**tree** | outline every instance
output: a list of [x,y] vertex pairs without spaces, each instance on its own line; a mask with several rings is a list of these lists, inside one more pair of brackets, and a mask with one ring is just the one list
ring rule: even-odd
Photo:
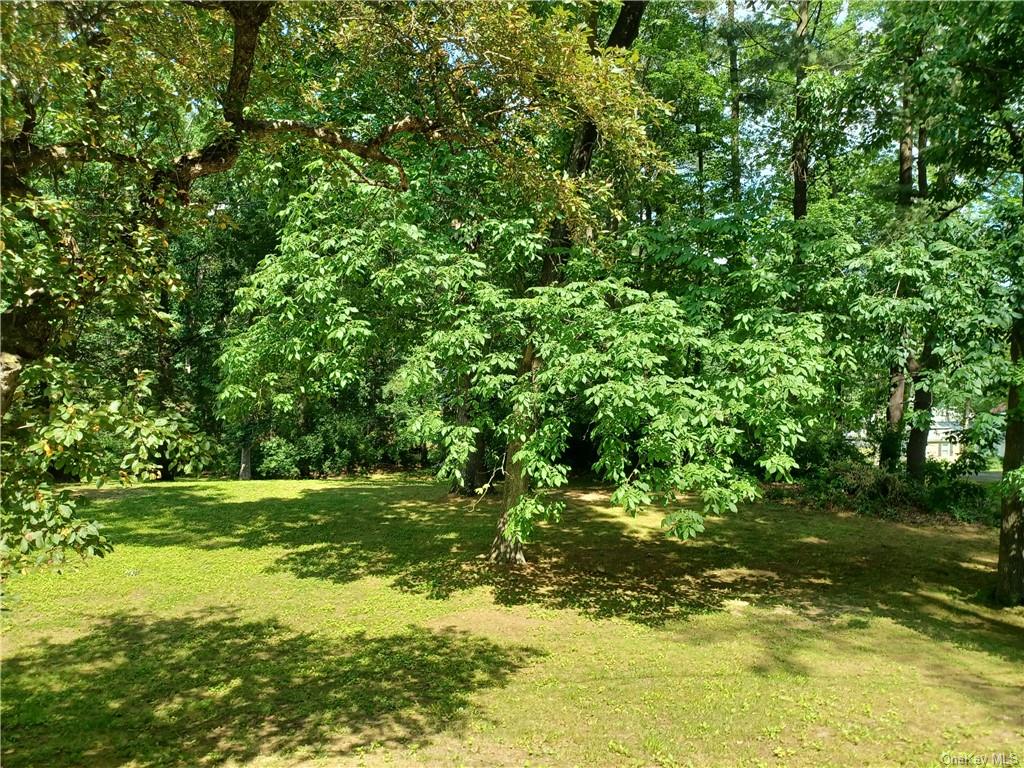
[[[168,451],[180,456],[183,469],[195,466],[185,436],[195,431],[178,413],[142,429],[138,419],[151,413],[141,401],[126,432],[139,444],[122,454],[91,449],[71,415],[88,418],[87,428],[99,430],[120,410],[85,365],[74,363],[74,328],[84,328],[86,320],[113,314],[125,323],[147,328],[167,326],[168,299],[178,288],[178,277],[168,266],[167,243],[197,182],[231,170],[250,143],[288,136],[323,147],[366,183],[401,189],[408,185],[406,173],[388,148],[413,134],[434,141],[458,141],[456,126],[441,124],[427,108],[458,120],[459,108],[451,99],[477,100],[460,82],[461,73],[437,59],[441,41],[435,40],[429,65],[452,79],[427,102],[407,75],[426,57],[408,44],[396,23],[426,24],[428,13],[403,15],[394,8],[361,8],[356,23],[343,26],[362,55],[369,39],[392,41],[377,71],[400,78],[393,97],[368,119],[362,105],[341,105],[334,117],[361,121],[354,130],[301,119],[309,110],[280,79],[274,85],[295,99],[290,111],[270,88],[270,74],[292,73],[292,85],[313,74],[310,58],[291,70],[286,39],[254,79],[254,66],[272,14],[295,15],[271,31],[281,37],[319,16],[307,29],[323,34],[339,7],[276,7],[270,2],[226,3],[198,2],[180,6],[5,6],[4,136],[2,144],[5,242],[14,254],[5,269],[4,326],[0,403],[5,421],[5,454],[34,458],[5,472],[4,509],[23,510],[5,526],[4,563],[33,548],[45,553],[40,560],[60,559],[65,548],[94,553],[106,547],[93,524],[77,520],[68,497],[58,494],[45,516],[38,508],[49,495],[50,459],[55,435],[61,451],[76,455],[73,469],[82,476],[121,470],[125,479],[168,468]],[[142,397],[161,400],[169,393],[164,362],[155,393],[148,373],[138,373]],[[184,29],[193,43],[184,56],[169,58],[159,52],[175,48]],[[221,43],[221,14],[230,21],[231,43],[227,57]],[[226,64],[226,82],[216,94],[207,87],[223,77],[217,69]],[[67,399],[73,391],[77,399],[61,411],[54,395]],[[95,201],[100,216],[91,216],[88,201]],[[172,443],[151,443],[162,433]],[[364,161],[376,167],[365,171],[355,163]],[[275,117],[259,117],[259,106]]]
[[[491,548],[490,560],[508,564],[526,562],[522,550],[522,536],[516,529],[516,515],[529,519],[538,508],[527,500],[531,479],[524,451],[533,431],[532,424],[538,418],[525,407],[513,412],[513,432],[505,451],[505,483],[503,489],[503,510],[498,522],[498,530]],[[571,179],[577,179],[589,172],[598,138],[597,126],[593,121],[587,120],[577,127],[565,162],[564,173]],[[537,285],[541,289],[559,281],[560,256],[572,247],[569,230],[563,218],[552,224]],[[622,6],[604,48],[628,49],[639,34],[640,22],[647,3],[642,0],[627,0]],[[542,361],[532,340],[526,342],[520,359],[518,377],[536,380]]]
[[[806,217],[807,213],[808,152],[807,120],[805,96],[802,90],[807,68],[806,56],[807,40],[810,34],[810,22],[811,16],[809,0],[798,0],[796,8],[796,24],[794,32],[795,63],[794,68],[795,89],[794,108],[794,130],[792,156],[793,194],[793,218],[798,220]],[[818,14],[822,8],[818,1]]]
[[[3,344],[0,379],[5,454],[16,457],[4,476],[4,567],[61,560],[67,550],[100,553],[109,545],[55,484],[66,479],[144,479],[207,466],[238,475],[318,476],[389,464],[430,466],[455,492],[503,494],[491,558],[518,564],[535,525],[560,514],[555,490],[574,472],[595,472],[629,513],[649,504],[666,504],[665,530],[684,539],[700,532],[705,514],[725,512],[757,494],[760,480],[799,478],[856,456],[850,434],[878,440],[881,465],[895,470],[903,453],[917,493],[939,493],[924,460],[932,408],[978,413],[1019,396],[1021,143],[1020,8],[980,2],[970,23],[949,3],[865,5],[829,0],[758,4],[447,4],[224,3],[200,1],[159,5],[3,5]],[[1018,602],[1021,528],[1016,405],[1010,408],[1000,600]],[[985,444],[1000,416],[986,413],[963,436]],[[682,493],[699,497],[700,510],[674,504]],[[945,479],[978,459],[970,450]]]

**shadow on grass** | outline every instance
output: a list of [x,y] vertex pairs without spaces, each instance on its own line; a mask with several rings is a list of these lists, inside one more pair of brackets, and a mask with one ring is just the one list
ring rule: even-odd
[[297,497],[239,501],[216,486],[189,485],[140,488],[99,513],[113,541],[151,546],[172,545],[284,549],[274,567],[305,577],[345,583],[370,575],[388,578],[396,588],[443,599],[458,591],[487,586],[501,605],[534,604],[560,609],[573,609],[593,617],[617,617],[656,626],[695,614],[724,610],[737,601],[763,606],[784,605],[813,621],[830,621],[841,613],[885,617],[931,637],[1024,663],[1024,621],[996,610],[984,598],[994,579],[994,536],[988,531],[915,527],[813,511],[794,506],[754,506],[722,520],[711,519],[700,539],[684,543],[653,535],[607,505],[599,489],[578,488],[564,493],[568,506],[560,523],[546,527],[528,549],[529,566],[516,572],[492,567],[482,558],[492,538],[498,503],[450,497],[437,483],[382,478],[302,489]]
[[244,621],[232,612],[220,611],[169,619],[125,613],[106,618],[87,635],[65,643],[41,643],[4,661],[3,764],[9,768],[21,766],[213,765],[250,760],[259,754],[306,751],[311,755],[338,755],[372,744],[423,742],[442,729],[458,731],[473,691],[503,685],[537,653],[527,648],[505,648],[461,632],[414,629],[386,637],[351,636],[342,641],[292,632],[273,621]]

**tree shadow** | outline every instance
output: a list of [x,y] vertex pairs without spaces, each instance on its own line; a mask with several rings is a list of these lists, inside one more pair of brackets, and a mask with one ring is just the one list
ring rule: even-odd
[[216,765],[250,760],[262,752],[340,755],[370,744],[421,743],[441,731],[460,731],[474,691],[500,686],[539,653],[526,647],[502,647],[482,638],[450,630],[434,632],[415,628],[381,638],[358,633],[341,640],[292,631],[274,621],[245,621],[232,611],[207,611],[175,619],[125,613],[106,618],[83,637],[62,643],[41,642],[4,661],[3,764],[12,768],[20,766]]
[[176,544],[205,547],[282,548],[273,567],[302,577],[345,583],[367,576],[386,577],[395,588],[442,600],[459,591],[487,586],[501,605],[534,604],[577,611],[595,618],[615,617],[657,627],[695,614],[725,610],[735,602],[760,606],[785,606],[814,621],[829,622],[848,613],[885,617],[934,638],[1024,663],[1024,614],[998,611],[985,598],[994,577],[994,536],[988,531],[915,527],[785,505],[748,507],[725,519],[708,519],[707,530],[696,541],[680,542],[662,537],[608,506],[604,490],[579,486],[562,494],[567,504],[561,522],[543,528],[528,550],[529,566],[515,571],[494,567],[484,559],[497,515],[497,500],[478,502],[448,495],[441,486],[427,481],[378,479],[309,488],[293,498],[267,497],[240,502],[210,486],[149,487],[130,504],[111,505],[105,516],[112,540],[149,546]]

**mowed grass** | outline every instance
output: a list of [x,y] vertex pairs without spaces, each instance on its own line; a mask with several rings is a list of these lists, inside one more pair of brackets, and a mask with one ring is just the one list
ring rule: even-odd
[[545,526],[527,552],[532,564],[520,573],[493,568],[481,558],[492,536],[497,502],[452,498],[435,482],[398,475],[335,481],[179,482],[89,494],[117,549],[112,555],[61,575],[46,572],[13,579],[4,618],[2,754],[4,768],[199,766],[469,765],[474,766],[855,766],[942,765],[944,755],[1014,753],[1024,761],[1024,610],[997,610],[988,601],[997,548],[995,530],[971,527],[914,527],[781,505],[755,505],[710,523],[701,539],[684,543],[663,538],[656,511],[633,520],[611,506],[599,488],[572,488],[561,524]]

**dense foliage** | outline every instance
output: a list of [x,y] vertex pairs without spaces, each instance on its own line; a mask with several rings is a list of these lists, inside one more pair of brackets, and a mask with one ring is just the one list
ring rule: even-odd
[[[726,3],[423,4],[369,3],[23,3],[3,5],[3,333],[3,570],[63,560],[67,552],[101,554],[111,546],[58,481],[158,479],[199,471],[282,478],[324,476],[388,466],[427,466],[461,493],[503,492],[493,559],[520,562],[534,523],[560,512],[548,493],[575,473],[590,473],[614,486],[612,499],[628,511],[663,503],[667,532],[685,538],[700,534],[704,519],[758,495],[764,481],[808,481],[819,499],[855,496],[857,505],[885,505],[896,495],[917,506],[972,518],[994,500],[958,479],[980,470],[1004,445],[999,596],[1005,603],[1024,600],[1023,362],[1024,5],[1013,3],[843,3],[831,0]],[[927,462],[930,426],[952,413],[959,425],[947,443],[961,456],[950,469]],[[695,493],[699,508],[671,503]]]

